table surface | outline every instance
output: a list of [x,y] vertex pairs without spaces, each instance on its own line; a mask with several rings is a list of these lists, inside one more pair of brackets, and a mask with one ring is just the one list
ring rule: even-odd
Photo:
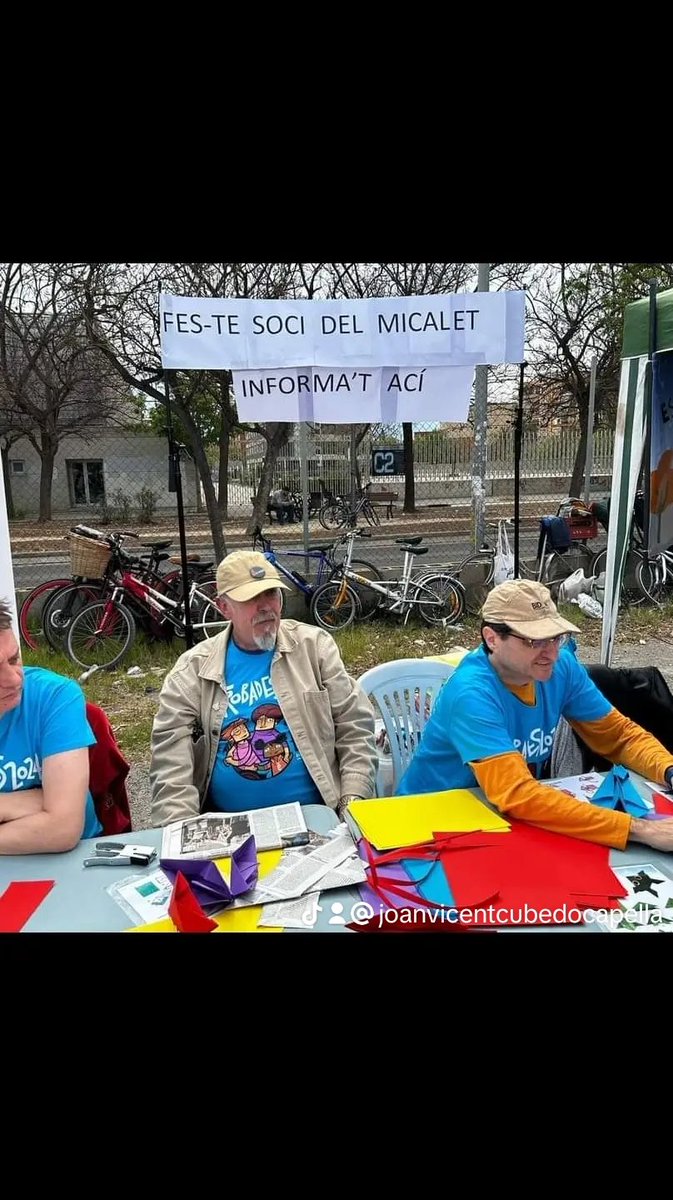
[[[96,841],[119,841],[119,836],[82,841],[73,851],[61,854],[0,856],[0,896],[12,881],[54,880],[55,885],[24,926],[24,932],[120,932],[129,928],[132,923],[121,907],[108,895],[107,890],[114,881],[136,874],[148,874],[157,869],[158,859],[147,867],[117,866],[83,867],[84,859],[92,856]],[[351,932],[339,923],[334,923],[334,911],[348,920],[353,906],[360,899],[357,888],[331,890],[321,895],[321,910],[310,932]],[[673,876],[673,854],[662,853],[640,844],[631,844],[626,851],[610,851],[610,866],[617,868],[633,864],[651,863]],[[323,834],[338,822],[335,813],[325,806],[311,805],[304,808],[308,827]],[[160,847],[162,829],[144,829],[124,836],[123,841]],[[632,780],[649,799],[652,792],[632,773]],[[545,927],[545,931],[563,931],[570,927]],[[588,931],[596,926],[572,926],[575,930]],[[541,927],[528,927],[531,933]]]
[[[114,881],[133,875],[150,874],[159,867],[158,858],[146,868],[127,865],[84,867],[83,860],[93,856],[96,842],[123,842],[160,847],[162,829],[142,829],[126,835],[83,840],[71,852],[36,855],[8,856],[0,854],[0,896],[12,881],[54,880],[55,885],[25,925],[22,932],[120,932],[129,928],[133,923],[114,899],[106,891]],[[309,931],[345,932],[340,925],[330,926],[331,905],[341,903],[345,917],[358,898],[357,888],[330,891],[328,905],[321,901],[322,912],[318,913],[315,924]],[[303,807],[307,825],[316,832],[324,833],[337,824],[336,814],[326,806],[311,805]]]

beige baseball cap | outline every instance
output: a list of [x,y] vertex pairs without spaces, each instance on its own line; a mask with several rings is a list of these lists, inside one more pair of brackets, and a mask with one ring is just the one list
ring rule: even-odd
[[560,616],[548,589],[540,583],[530,580],[511,580],[494,587],[487,597],[481,611],[482,620],[487,623],[506,624],[513,632],[532,639],[551,638],[566,632],[579,632],[579,628]]
[[224,596],[235,601],[247,601],[264,591],[279,588],[291,590],[289,585],[283,581],[275,566],[267,560],[261,552],[240,550],[231,553],[224,558],[217,568],[216,577],[218,595]]

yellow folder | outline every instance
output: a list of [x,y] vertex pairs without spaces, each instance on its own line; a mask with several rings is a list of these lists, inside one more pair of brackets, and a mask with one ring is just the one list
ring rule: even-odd
[[352,801],[347,808],[365,837],[378,851],[413,845],[431,840],[434,833],[468,832],[477,830],[507,832],[510,827],[507,821],[489,808],[466,789],[455,789],[439,792],[399,797]]

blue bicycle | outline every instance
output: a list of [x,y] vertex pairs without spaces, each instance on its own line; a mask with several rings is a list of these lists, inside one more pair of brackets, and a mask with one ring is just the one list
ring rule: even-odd
[[[343,536],[334,542],[326,545],[311,545],[307,552],[302,549],[284,549],[280,552],[284,557],[309,558],[316,576],[314,582],[309,582],[301,572],[285,565],[258,526],[253,532],[253,548],[263,553],[285,579],[304,595],[306,606],[310,607],[314,593],[325,584],[342,578],[342,564],[336,560],[336,551],[347,541],[348,535]],[[347,588],[354,593],[359,609],[358,619],[367,619],[373,615],[379,604],[378,595],[365,586],[349,584]],[[367,560],[352,558],[351,566],[362,576],[378,582],[383,578],[379,569]],[[359,536],[367,536],[364,531],[359,531]]]

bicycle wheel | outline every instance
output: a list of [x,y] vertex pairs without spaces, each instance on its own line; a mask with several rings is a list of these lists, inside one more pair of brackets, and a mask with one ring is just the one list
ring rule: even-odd
[[492,550],[475,552],[463,561],[453,575],[463,585],[465,596],[465,608],[470,615],[479,615],[487,594],[493,584],[494,574],[494,554]]
[[199,596],[195,596],[192,602],[192,626],[195,640],[199,641],[207,638],[211,638],[222,632],[225,627],[229,623],[215,604],[209,601],[200,600]]
[[546,555],[541,582],[548,587],[555,602],[556,601],[561,583],[577,570],[582,569],[588,578],[592,574],[595,556],[583,542],[572,542],[566,553],[561,554],[556,551],[552,551]]
[[371,502],[367,501],[363,506],[362,511],[369,525],[376,526],[380,525],[381,522],[379,514]]
[[[361,620],[366,620],[371,618],[380,606],[382,598],[376,591],[349,579],[349,586],[357,593],[362,611],[356,619]],[[383,577],[377,567],[366,560],[352,559],[350,564],[353,570],[359,574],[376,581],[381,581]],[[342,578],[342,565],[338,565],[330,574],[328,582]]]
[[464,592],[459,582],[453,577],[446,574],[438,573],[424,576],[421,580],[416,580],[416,587],[412,597],[422,619],[431,626],[443,626],[456,624],[463,614],[465,606]]
[[662,568],[658,559],[650,560],[643,558],[636,569],[636,579],[638,586],[647,600],[660,608],[665,600],[666,587]]
[[323,505],[318,515],[320,523],[327,530],[344,527],[348,519],[348,509],[342,502]]
[[135,640],[136,628],[134,618],[128,609],[118,602],[98,601],[82,609],[70,623],[67,634],[67,652],[72,661],[85,668],[93,666],[110,669],[120,662]]
[[52,649],[58,652],[65,651],[67,632],[72,619],[85,607],[100,599],[103,591],[101,584],[74,584],[70,581],[69,586],[53,594],[45,605],[43,613],[43,630],[46,640]]
[[[638,568],[643,561],[639,553],[629,548],[623,575],[620,602],[635,606],[643,604],[648,597],[638,581]],[[591,565],[591,573],[597,577],[606,573],[607,548],[604,548],[593,557]]]
[[65,579],[57,579],[46,581],[32,589],[24,599],[20,607],[18,619],[20,635],[27,646],[32,649],[38,649],[44,639],[43,616],[45,606],[56,593],[72,585],[72,577]]
[[311,599],[310,612],[313,621],[322,628],[330,632],[348,627],[359,616],[360,604],[359,597],[351,587],[343,581],[336,581],[324,584],[314,592]]

